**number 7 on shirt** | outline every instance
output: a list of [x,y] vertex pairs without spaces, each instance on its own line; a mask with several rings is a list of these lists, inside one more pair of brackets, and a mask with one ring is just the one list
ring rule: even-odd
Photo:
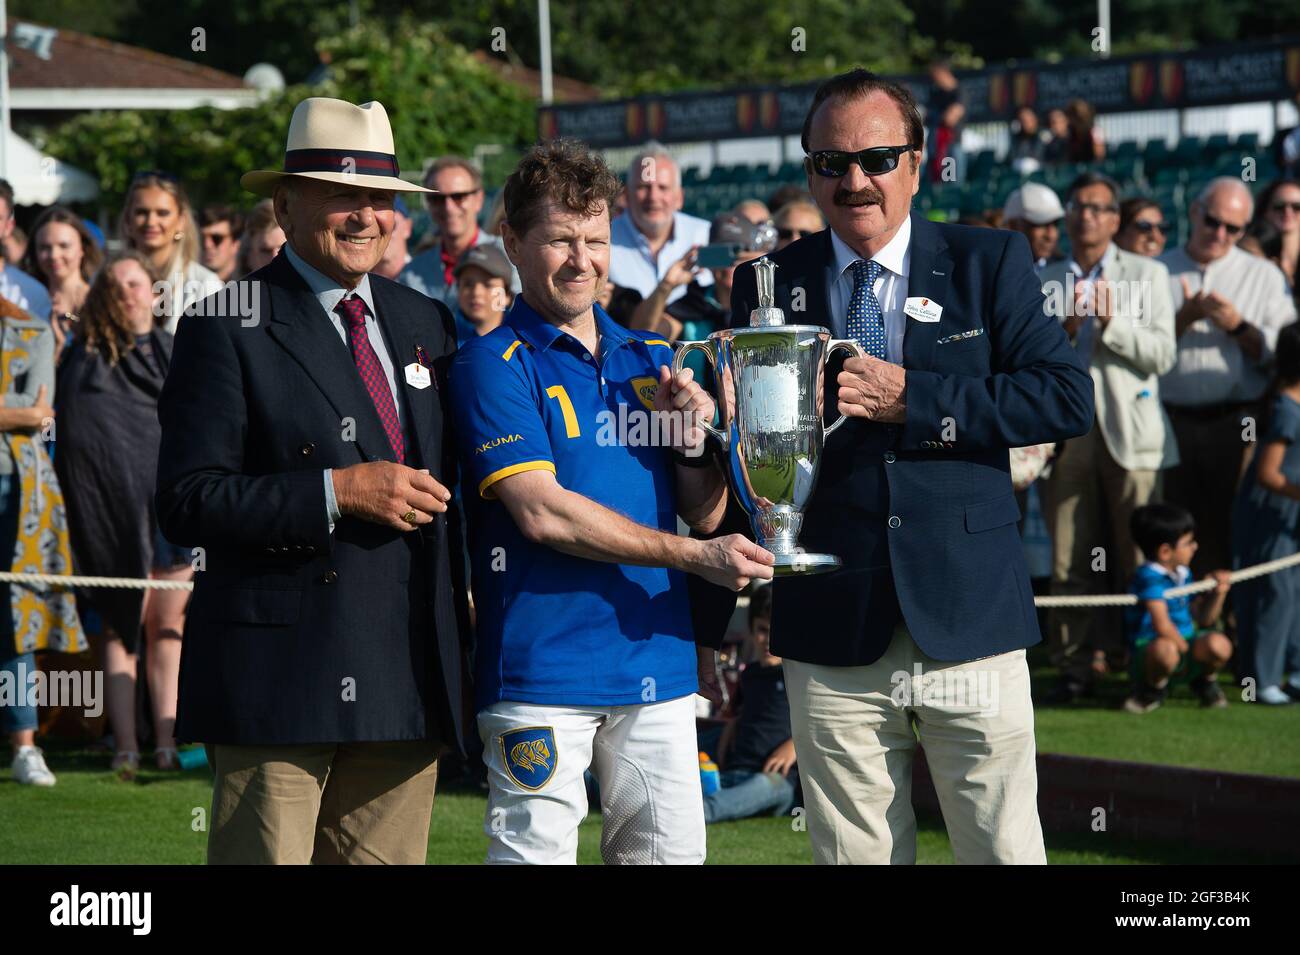
[[568,438],[575,438],[580,436],[580,431],[574,407],[563,385],[555,385],[547,388],[546,393],[548,397],[557,399],[560,405]]

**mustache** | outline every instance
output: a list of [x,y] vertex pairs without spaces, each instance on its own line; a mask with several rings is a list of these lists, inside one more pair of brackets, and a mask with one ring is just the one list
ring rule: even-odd
[[872,185],[869,184],[860,190],[852,191],[839,187],[834,194],[833,203],[838,206],[845,206],[854,207],[878,204],[883,210],[884,202],[884,195]]

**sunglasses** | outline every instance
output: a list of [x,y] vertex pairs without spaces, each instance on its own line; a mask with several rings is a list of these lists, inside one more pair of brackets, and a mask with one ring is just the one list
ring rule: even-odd
[[807,230],[787,228],[777,228],[777,234],[780,240],[800,239],[805,236],[813,234],[813,230]]
[[1244,232],[1245,226],[1227,223],[1203,211],[1201,214],[1203,222],[1207,228],[1213,232],[1217,232],[1221,227],[1226,231],[1229,236],[1238,236]]
[[226,233],[217,233],[201,232],[203,242],[207,244],[211,244],[215,246],[220,246],[234,239],[233,235]]
[[851,163],[855,162],[867,176],[879,176],[890,172],[897,168],[901,154],[917,149],[912,145],[874,147],[854,152],[838,150],[817,150],[808,155],[811,170],[818,176],[828,178],[837,178],[848,174]]
[[480,190],[477,189],[469,191],[446,193],[439,193],[426,196],[429,203],[436,206],[445,204],[449,201],[453,201],[458,205],[462,204],[471,197],[477,194]]
[[1104,205],[1093,203],[1071,201],[1068,206],[1069,211],[1078,215],[1082,215],[1089,212],[1099,217],[1104,214],[1111,214],[1118,213],[1118,206],[1114,205]]
[[1141,233],[1146,234],[1157,231],[1163,234],[1167,234],[1171,232],[1174,224],[1164,221],[1137,220],[1132,223],[1132,227]]
[[1277,212],[1281,212],[1288,209],[1293,212],[1300,213],[1300,201],[1295,202],[1277,201],[1270,205],[1271,211]]

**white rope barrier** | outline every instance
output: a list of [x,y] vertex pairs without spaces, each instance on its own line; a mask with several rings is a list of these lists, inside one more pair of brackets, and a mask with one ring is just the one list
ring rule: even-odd
[[[1035,605],[1041,607],[1128,606],[1138,603],[1135,594],[1112,594],[1108,595],[1044,596],[1035,597]],[[1300,553],[1298,553],[1232,572],[1230,576],[1233,584],[1273,573],[1300,563]],[[1168,589],[1165,593],[1166,598],[1195,594],[1215,589],[1215,580],[1202,580],[1185,585]]]
[[[192,591],[194,582],[112,577],[60,575],[0,572],[0,583],[15,583],[38,589],[49,587],[64,588],[105,588]],[[1033,599],[1037,607],[1083,607],[1130,606],[1138,603],[1134,594],[1106,594],[1101,595],[1053,596],[1038,596]],[[1300,553],[1231,572],[1231,580],[1233,584],[1277,572],[1300,563]],[[1165,591],[1166,598],[1195,594],[1211,590],[1216,586],[1214,580],[1202,580]],[[739,606],[747,605],[748,597],[740,597]]]
[[176,581],[111,577],[40,574],[0,572],[0,583],[15,583],[28,586],[32,589],[43,589],[47,587],[66,588],[104,588],[162,590],[181,590],[188,591],[193,589],[193,581]]

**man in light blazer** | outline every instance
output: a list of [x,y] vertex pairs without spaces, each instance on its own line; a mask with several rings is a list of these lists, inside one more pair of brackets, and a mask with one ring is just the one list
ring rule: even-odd
[[[1072,183],[1067,194],[1066,225],[1072,257],[1041,269],[1047,314],[1059,318],[1095,384],[1096,423],[1086,435],[1068,441],[1056,459],[1047,489],[1047,515],[1053,543],[1052,594],[1068,596],[1126,591],[1140,558],[1129,529],[1131,512],[1158,496],[1160,471],[1178,464],[1176,441],[1159,396],[1159,376],[1172,368],[1176,358],[1174,319],[1167,268],[1158,261],[1119,249],[1112,240],[1120,225],[1118,185],[1104,174],[1084,173]],[[1116,660],[1124,651],[1122,623],[1116,609],[1054,608],[1049,617],[1049,650],[1062,679],[1047,701],[1066,704],[1089,692],[1107,657]]]
[[462,651],[469,630],[459,526],[448,489],[457,479],[445,376],[457,343],[447,307],[370,271],[380,262],[394,226],[393,199],[397,191],[425,191],[399,178],[391,130],[383,105],[313,97],[297,105],[290,125],[283,171],[251,171],[240,180],[245,189],[272,197],[287,242],[273,262],[238,281],[235,295],[205,299],[199,312],[181,318],[159,410],[162,431],[157,488],[158,520],[167,539],[204,549],[183,639],[176,738],[206,743],[215,778],[208,847],[209,863],[424,863],[439,754],[461,743]]

